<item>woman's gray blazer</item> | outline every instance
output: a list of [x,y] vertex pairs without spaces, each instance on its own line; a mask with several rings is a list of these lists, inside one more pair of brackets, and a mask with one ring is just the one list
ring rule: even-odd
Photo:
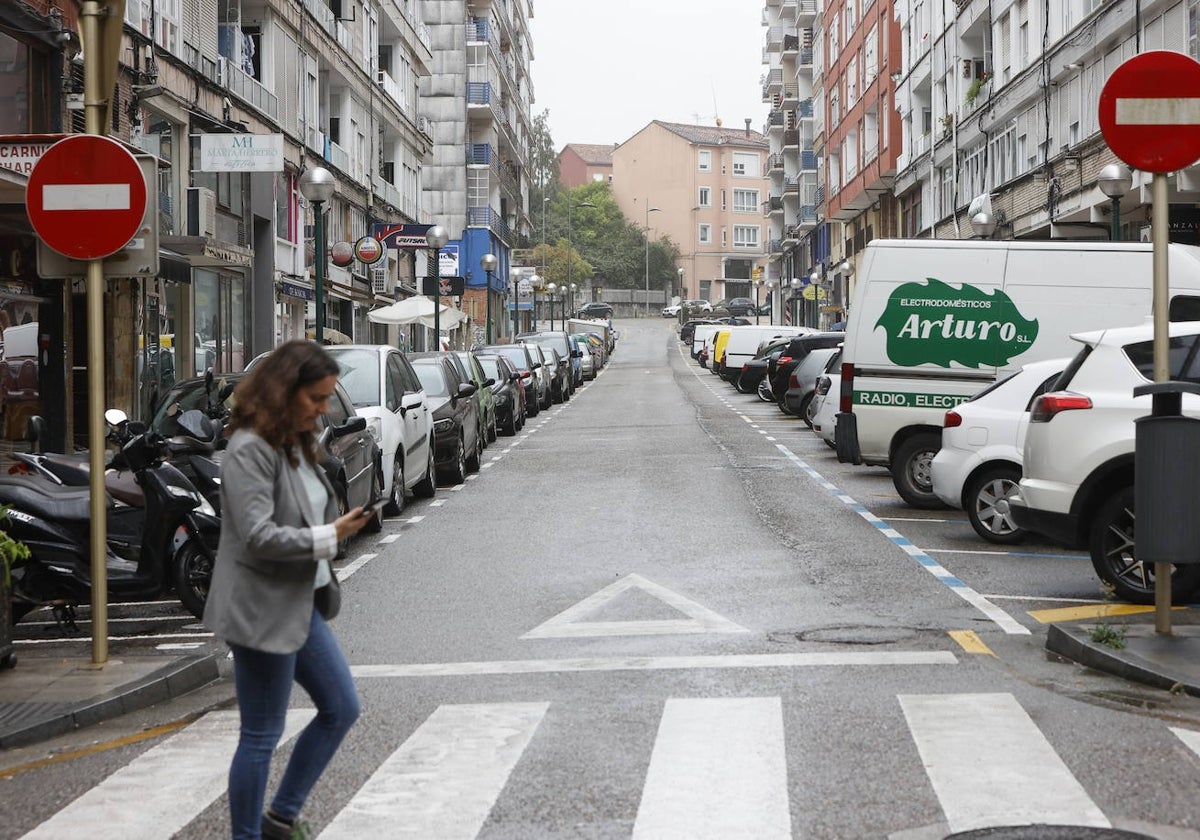
[[225,642],[269,653],[293,653],[303,646],[309,632],[314,603],[315,566],[311,527],[332,522],[338,515],[333,490],[319,465],[315,471],[330,492],[323,522],[312,522],[303,483],[282,453],[251,430],[241,429],[232,435],[220,467],[222,524],[217,556],[203,622]]

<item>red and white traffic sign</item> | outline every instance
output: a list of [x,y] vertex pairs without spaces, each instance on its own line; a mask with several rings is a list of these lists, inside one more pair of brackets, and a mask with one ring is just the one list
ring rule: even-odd
[[1121,64],[1108,79],[1101,92],[1098,115],[1102,133],[1109,146],[1120,159],[1132,167],[1147,172],[1164,173],[1184,169],[1200,159],[1200,63],[1186,54],[1170,51],[1152,51],[1139,54]]
[[81,260],[99,259],[115,253],[127,245],[138,231],[144,216],[147,198],[147,184],[141,167],[132,153],[113,140],[97,135],[72,135],[54,144],[39,158],[30,175],[26,193],[27,212],[33,229],[50,248],[68,257]]

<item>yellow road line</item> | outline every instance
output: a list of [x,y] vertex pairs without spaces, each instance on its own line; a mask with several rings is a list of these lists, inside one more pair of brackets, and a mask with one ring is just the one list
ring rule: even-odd
[[174,732],[193,722],[199,716],[197,715],[148,729],[138,733],[87,747],[19,765],[6,769],[0,770],[0,779],[8,780],[22,773],[133,744]]
[[[1058,608],[1042,610],[1028,611],[1030,616],[1041,623],[1090,619],[1147,613],[1155,610],[1154,606],[1147,605],[1115,604],[1095,604],[1085,606]],[[1172,609],[1185,609],[1179,606]]]
[[962,647],[965,652],[975,654],[983,654],[995,656],[988,646],[982,641],[974,631],[964,630],[959,630],[955,631],[949,631],[949,635]]

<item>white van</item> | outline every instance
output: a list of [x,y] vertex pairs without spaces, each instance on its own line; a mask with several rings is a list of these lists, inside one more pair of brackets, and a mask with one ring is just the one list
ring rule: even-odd
[[729,339],[725,349],[723,378],[735,382],[740,375],[744,364],[754,357],[762,343],[775,337],[796,335],[813,332],[811,328],[796,326],[770,325],[731,326]]
[[702,360],[702,366],[707,366],[707,361],[711,361],[711,353],[715,335],[720,330],[729,328],[727,324],[715,324],[711,325],[701,325],[697,326],[693,337],[693,347],[692,354],[694,358],[699,358],[702,351],[706,349],[709,351],[708,360]]
[[[1071,354],[1075,348],[1070,333],[1143,323],[1151,314],[1152,250],[1151,244],[1062,241],[874,240],[865,250],[848,322],[842,365],[836,440],[839,461],[890,467],[897,491],[911,506],[929,508],[942,506],[932,489],[930,465],[939,448],[944,414],[1003,375],[1033,361]],[[1200,246],[1169,245],[1170,321],[1200,320]]]

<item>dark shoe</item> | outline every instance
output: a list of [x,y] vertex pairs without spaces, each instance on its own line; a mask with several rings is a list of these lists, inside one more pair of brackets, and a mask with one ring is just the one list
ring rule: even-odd
[[289,823],[268,813],[263,813],[261,825],[261,833],[263,840],[308,840],[312,836],[310,827],[308,823],[299,819]]

